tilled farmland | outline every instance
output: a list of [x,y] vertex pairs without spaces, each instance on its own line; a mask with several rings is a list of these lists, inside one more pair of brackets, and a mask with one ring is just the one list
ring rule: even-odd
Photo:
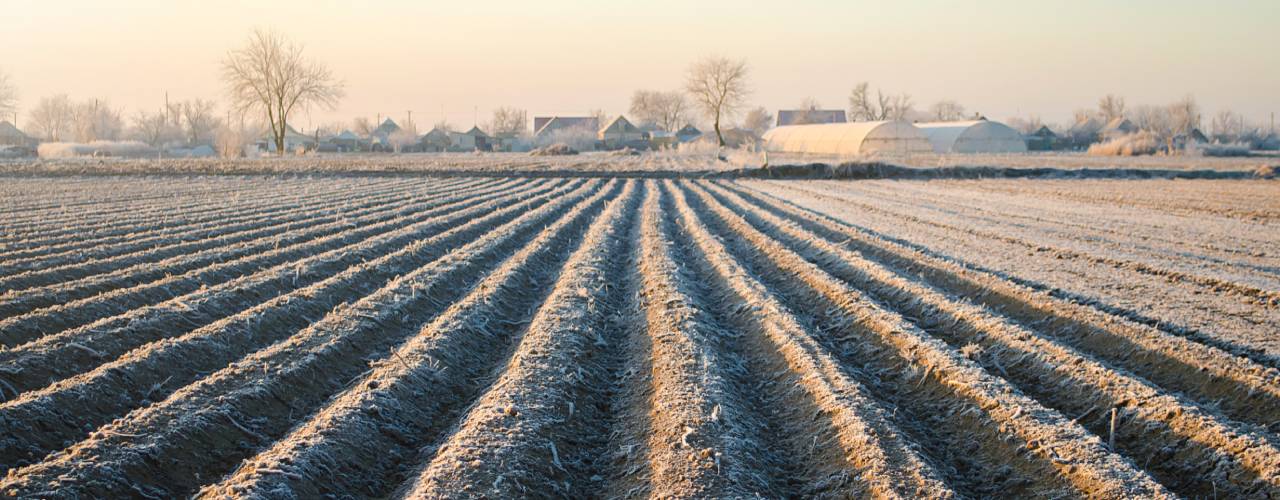
[[0,495],[16,497],[477,497],[660,498],[749,497],[1278,498],[1280,492],[1280,234],[1280,186],[1271,181],[800,181],[402,176],[236,177],[157,177],[8,178],[0,189]]

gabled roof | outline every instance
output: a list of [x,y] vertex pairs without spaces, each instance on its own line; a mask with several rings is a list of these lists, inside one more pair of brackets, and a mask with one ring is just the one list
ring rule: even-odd
[[433,127],[431,130],[421,136],[419,140],[426,140],[429,138],[448,138],[449,133],[443,130],[438,127]]
[[1058,136],[1047,125],[1043,125],[1033,132],[1027,135],[1029,136],[1042,137],[1052,138]]
[[478,128],[478,126],[474,126],[466,132],[460,133],[453,133],[456,135],[461,135],[479,137],[490,137],[484,131]]
[[697,136],[702,134],[702,132],[691,124],[687,124],[683,127],[674,133],[675,135],[680,137],[693,136]]
[[1123,117],[1117,117],[1108,122],[1102,129],[1101,132],[1105,134],[1112,133],[1121,133],[1126,134],[1136,132],[1140,129],[1129,120]]
[[359,140],[359,136],[349,130],[343,130],[342,132],[332,138],[334,140],[351,140],[349,141]]
[[595,117],[571,117],[556,116],[552,117],[535,117],[535,135],[539,135],[559,130],[577,128],[581,128],[593,132],[599,130],[599,120]]
[[623,116],[619,115],[605,126],[600,129],[599,133],[639,133],[642,131],[632,124]]
[[1085,120],[1080,121],[1071,127],[1069,131],[1071,135],[1076,136],[1094,135],[1100,131],[1104,125],[1098,119],[1091,117]]
[[10,122],[6,121],[0,121],[0,137],[20,139],[28,139],[29,137]]
[[375,129],[371,133],[371,135],[384,136],[388,136],[397,131],[401,130],[401,127],[390,118],[387,118]]
[[803,118],[807,118],[806,123],[843,123],[847,122],[845,110],[803,109],[798,110],[779,110],[777,117],[777,125],[782,126],[796,124]]

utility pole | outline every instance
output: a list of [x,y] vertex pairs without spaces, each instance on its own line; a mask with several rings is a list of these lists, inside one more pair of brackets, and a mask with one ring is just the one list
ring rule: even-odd
[[407,110],[407,117],[405,126],[408,127],[412,125],[412,110]]

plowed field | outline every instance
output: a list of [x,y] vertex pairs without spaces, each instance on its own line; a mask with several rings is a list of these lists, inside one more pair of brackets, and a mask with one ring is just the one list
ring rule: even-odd
[[7,178],[0,193],[0,496],[108,498],[237,497],[676,497],[1125,498],[1132,497],[1277,498],[1280,493],[1280,186],[1273,181],[785,181],[483,177],[196,177]]

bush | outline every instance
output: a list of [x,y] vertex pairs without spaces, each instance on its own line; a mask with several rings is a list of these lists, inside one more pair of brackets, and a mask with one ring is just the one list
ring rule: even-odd
[[96,157],[117,157],[134,158],[154,156],[158,151],[154,148],[144,143],[136,141],[94,141],[89,143],[74,143],[56,142],[40,144],[38,148],[38,156],[42,158],[70,158],[91,156]]
[[532,156],[553,156],[576,155],[580,153],[578,151],[566,144],[562,143],[558,143],[534,149],[528,153]]
[[1138,132],[1117,137],[1104,142],[1091,145],[1088,149],[1087,154],[1093,156],[1131,156],[1156,154],[1160,149],[1161,144],[1157,137],[1149,132]]

